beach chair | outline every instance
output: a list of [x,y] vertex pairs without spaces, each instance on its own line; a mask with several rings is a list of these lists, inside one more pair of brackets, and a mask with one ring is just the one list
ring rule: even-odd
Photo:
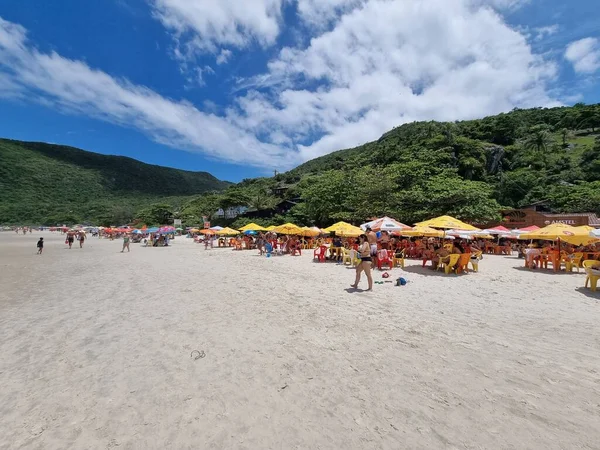
[[572,254],[568,262],[571,264],[566,263],[567,267],[567,271],[571,272],[573,268],[575,268],[579,274],[579,268],[582,267],[582,262],[584,255],[583,253],[579,252]]
[[377,254],[377,266],[379,270],[384,270],[381,268],[385,265],[388,266],[390,270],[393,269],[393,262],[391,258],[390,258],[387,250],[383,249],[384,250],[379,250]]
[[450,254],[449,257],[449,261],[447,262],[442,262],[440,259],[440,262],[438,266],[438,270],[439,270],[443,267],[445,274],[449,274],[453,271],[461,256],[461,254]]
[[464,273],[462,272],[468,273],[468,265],[470,261],[471,257],[471,253],[463,253],[465,254],[461,254],[459,259],[455,267],[455,270],[457,274]]
[[347,262],[348,264],[353,266],[356,253],[354,250],[349,250],[344,248],[342,258],[342,262],[345,266]]
[[556,272],[560,270],[562,261],[562,259],[558,251],[552,251],[547,254],[546,263],[546,268],[548,268],[548,265],[551,265],[553,270]]
[[482,256],[482,252],[480,251],[478,252],[477,252],[471,257],[470,262],[474,272],[478,272],[478,263]]
[[394,267],[399,267],[404,268],[405,266],[405,252],[404,248],[401,252],[397,253],[394,254],[392,263]]
[[597,288],[598,281],[600,278],[600,261],[587,260],[582,263],[587,276],[585,283],[585,288],[589,287],[588,286],[588,282],[590,284],[590,288],[592,292],[596,292]]
[[327,247],[322,245],[318,248],[314,250],[313,256],[313,260],[317,260],[319,262],[324,262],[326,261],[326,257]]

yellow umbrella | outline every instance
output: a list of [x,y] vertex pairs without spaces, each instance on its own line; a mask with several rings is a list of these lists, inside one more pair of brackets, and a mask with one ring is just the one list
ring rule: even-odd
[[334,232],[338,235],[344,237],[355,237],[365,233],[364,231],[358,227],[352,225],[342,221],[335,224],[323,230],[329,232]]
[[254,223],[250,223],[239,229],[241,231],[267,231],[267,229],[261,226]]
[[196,233],[200,232],[200,229],[195,228],[190,230],[192,233]]
[[271,225],[273,226],[266,227],[266,229],[267,231],[271,231],[278,226],[274,225]]
[[303,231],[304,230],[300,227],[292,223],[288,223],[281,225],[274,228],[270,231],[280,234],[297,235],[302,235]]
[[226,227],[221,230],[217,231],[217,233],[215,234],[222,236],[232,235],[236,235],[240,233],[239,231],[228,227]]
[[560,223],[554,223],[538,230],[519,235],[521,239],[560,240],[573,245],[587,245],[599,240],[589,235],[589,229],[586,227],[572,227],[572,226]]
[[303,232],[302,236],[309,237],[315,237],[322,233],[321,232],[321,231],[315,228],[304,227],[302,228]]
[[433,237],[443,237],[445,232],[426,226],[418,225],[409,230],[404,230],[399,233],[404,236]]
[[415,224],[418,226],[425,226],[433,228],[450,229],[462,230],[469,231],[479,231],[481,230],[471,225],[450,216],[442,216],[435,218]]

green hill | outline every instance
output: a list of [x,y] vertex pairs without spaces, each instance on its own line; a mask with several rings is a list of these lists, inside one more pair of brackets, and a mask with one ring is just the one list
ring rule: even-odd
[[[402,125],[386,133],[379,139],[352,149],[341,150],[307,162],[288,172],[269,178],[248,179],[234,185],[219,181],[210,175],[151,166],[127,158],[103,156],[66,147],[0,140],[0,186],[4,195],[0,201],[0,223],[69,223],[85,221],[118,224],[135,219],[148,223],[161,223],[168,217],[177,216],[190,225],[196,225],[219,208],[246,206],[258,212],[259,217],[212,221],[222,225],[240,226],[251,220],[264,224],[290,221],[300,224],[326,226],[340,219],[358,223],[372,216],[390,215],[410,224],[440,214],[451,214],[461,219],[479,223],[498,220],[503,208],[517,207],[542,201],[554,212],[600,212],[600,105],[579,104],[572,107],[522,109],[481,119],[448,123],[418,122]],[[284,213],[276,207],[284,199],[291,199],[293,207]]]
[[171,203],[183,203],[193,196],[207,192],[223,190],[231,184],[217,179],[209,173],[187,171],[146,164],[127,157],[102,155],[70,147],[42,143],[24,142],[0,139],[0,191],[2,195],[0,202],[0,223],[52,223],[96,221],[119,223],[130,220],[138,209],[158,201],[167,199]]

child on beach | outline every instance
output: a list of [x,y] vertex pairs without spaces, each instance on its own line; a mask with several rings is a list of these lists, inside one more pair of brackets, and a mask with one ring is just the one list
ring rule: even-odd
[[37,243],[37,247],[38,249],[37,254],[41,255],[43,251],[44,241],[42,236]]

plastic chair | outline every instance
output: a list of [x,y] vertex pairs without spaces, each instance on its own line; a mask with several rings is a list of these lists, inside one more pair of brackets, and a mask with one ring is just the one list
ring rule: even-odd
[[585,283],[585,288],[589,287],[588,286],[588,282],[590,284],[590,288],[592,292],[596,292],[597,288],[598,281],[600,278],[600,261],[591,260],[587,260],[582,263],[583,267],[586,272],[587,276]]
[[482,254],[482,252],[480,251],[474,254],[470,260],[470,262],[474,272],[478,272],[478,263],[481,258]]
[[399,267],[404,268],[405,266],[405,250],[402,250],[399,254],[394,254],[392,263],[394,267]]
[[463,272],[468,273],[468,265],[470,261],[471,257],[471,253],[463,253],[465,254],[461,254],[455,268],[456,273],[459,274]]
[[387,265],[391,271],[392,268],[393,270],[393,262],[390,258],[387,250],[383,249],[384,250],[379,250],[377,256],[377,266],[379,270],[383,270],[382,267],[383,265]]
[[319,262],[325,262],[326,258],[326,254],[327,248],[326,246],[320,246],[320,247],[314,250],[313,256],[313,260],[317,260]]
[[452,272],[453,271],[461,256],[461,254],[450,254],[449,256],[449,260],[448,262],[444,262],[440,261],[440,263],[438,267],[438,271],[441,267],[443,267],[446,274],[448,274]]
[[550,265],[551,265],[553,270],[556,272],[560,270],[562,261],[560,255],[558,251],[552,251],[547,254],[547,255],[545,267],[547,268],[549,264]]
[[353,250],[343,249],[343,251],[342,262],[345,266],[347,261],[349,265],[353,265],[354,257],[355,259],[355,253],[357,253]]
[[572,258],[570,258],[571,266],[571,267],[567,269],[571,272],[573,267],[576,268],[576,269],[579,274],[579,268],[582,267],[582,262],[584,257],[584,253],[579,252],[572,254]]

